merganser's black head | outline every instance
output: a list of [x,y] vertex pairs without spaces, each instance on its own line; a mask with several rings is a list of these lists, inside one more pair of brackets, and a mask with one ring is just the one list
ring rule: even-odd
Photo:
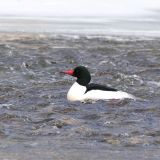
[[72,76],[77,77],[77,83],[79,83],[81,85],[85,86],[90,82],[91,78],[91,76],[89,72],[86,67],[82,66],[77,66],[79,67],[74,68],[74,70],[69,70],[62,72],[64,73]]

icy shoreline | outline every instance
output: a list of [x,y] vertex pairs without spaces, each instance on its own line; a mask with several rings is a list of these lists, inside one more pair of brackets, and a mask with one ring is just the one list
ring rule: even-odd
[[101,18],[94,17],[90,17],[84,18],[83,17],[77,18],[70,17],[70,18],[63,17],[59,18],[58,17],[50,18],[52,17],[44,18],[46,17],[40,18],[28,17],[0,17],[0,31],[1,33],[5,32],[30,33],[43,33],[48,34],[66,36],[64,35],[77,36],[102,36],[100,37],[110,36],[114,37],[115,36],[124,36],[145,37],[160,37],[160,21],[157,19],[151,18],[135,19],[137,18],[127,19],[117,19],[101,17]]

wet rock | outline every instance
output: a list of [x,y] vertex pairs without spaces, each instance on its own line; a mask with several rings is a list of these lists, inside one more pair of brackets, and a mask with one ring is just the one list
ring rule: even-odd
[[77,119],[69,117],[64,117],[64,119],[63,117],[61,121],[65,124],[68,125],[76,125],[76,126],[81,124],[81,121]]
[[128,138],[125,145],[128,146],[143,145],[141,146],[149,145],[150,141],[149,143],[149,139],[148,141],[147,138],[143,136],[136,136]]
[[106,135],[108,136],[104,138],[100,141],[103,142],[104,142],[108,144],[115,145],[119,145],[121,142],[121,140],[117,137],[113,135]]

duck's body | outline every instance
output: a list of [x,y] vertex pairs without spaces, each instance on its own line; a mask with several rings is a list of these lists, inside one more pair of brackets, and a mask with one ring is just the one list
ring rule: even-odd
[[115,90],[110,91],[112,90],[105,90],[95,89],[87,91],[87,88],[84,86],[79,85],[76,81],[71,87],[68,92],[67,95],[67,99],[70,101],[82,101],[93,100],[97,100],[102,99],[102,100],[119,99],[127,99],[125,98],[131,99],[135,99],[134,96],[125,92],[119,91],[117,90],[113,91]]
[[70,101],[84,101],[82,102],[89,100],[100,100],[119,99],[134,99],[136,98],[132,95],[122,91],[119,91],[116,89],[101,85],[97,84],[89,83],[91,78],[90,75],[90,74],[86,68],[82,66],[78,66],[80,67],[77,67],[73,70],[69,70],[64,72],[64,73],[77,77],[77,81],[73,84],[69,90],[67,95],[67,99]]

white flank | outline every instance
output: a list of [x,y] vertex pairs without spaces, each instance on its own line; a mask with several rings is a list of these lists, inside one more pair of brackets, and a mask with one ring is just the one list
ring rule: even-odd
[[67,97],[68,100],[71,101],[78,101],[95,100],[101,100],[99,99],[103,100],[116,99],[137,99],[132,95],[122,91],[106,91],[96,90],[92,90],[86,93],[85,94],[86,88],[87,87],[79,85],[76,81],[72,86],[68,92]]
[[122,91],[106,91],[96,90],[92,90],[94,91],[90,91],[85,94],[84,94],[83,98],[84,100],[89,99],[97,100],[102,99],[106,100],[113,99],[134,99],[136,98],[132,95]]

